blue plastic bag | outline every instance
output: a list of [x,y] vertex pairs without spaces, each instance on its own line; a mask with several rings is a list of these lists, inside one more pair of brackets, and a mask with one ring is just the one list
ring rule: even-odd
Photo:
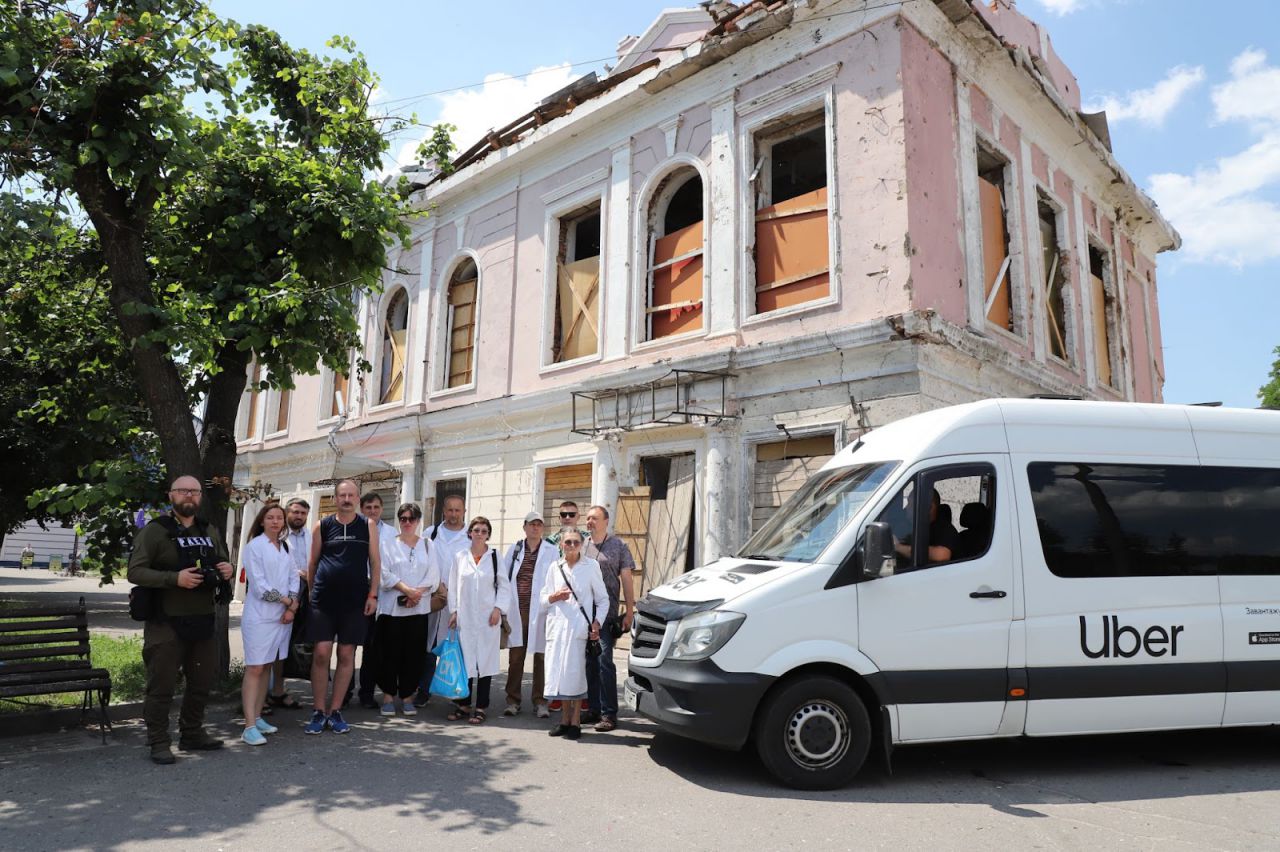
[[469,697],[469,684],[457,630],[450,630],[446,638],[432,651],[438,658],[434,674],[429,689],[429,693],[449,699],[465,699]]

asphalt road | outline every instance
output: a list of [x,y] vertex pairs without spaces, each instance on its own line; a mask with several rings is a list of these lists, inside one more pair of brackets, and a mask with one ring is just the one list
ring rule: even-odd
[[438,698],[415,719],[383,720],[371,711],[352,710],[350,735],[303,736],[304,712],[278,712],[272,719],[283,728],[261,749],[241,745],[232,707],[213,708],[210,727],[230,742],[223,752],[180,756],[176,767],[155,767],[147,760],[140,723],[121,724],[105,747],[92,730],[0,739],[0,849],[138,849],[180,846],[185,849],[401,849],[446,844],[452,849],[616,848],[623,849],[813,848],[818,849],[1280,849],[1280,729],[1242,730],[921,746],[897,750],[891,775],[870,765],[851,787],[835,792],[803,793],[776,788],[750,754],[727,754],[660,733],[644,720],[624,715],[622,728],[610,734],[587,733],[578,744],[547,737],[543,720],[494,717],[481,729],[445,722]]

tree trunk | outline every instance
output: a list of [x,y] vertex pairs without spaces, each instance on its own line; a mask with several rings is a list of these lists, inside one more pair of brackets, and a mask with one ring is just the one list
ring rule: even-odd
[[183,475],[199,475],[201,467],[188,392],[180,373],[170,354],[147,340],[162,327],[152,310],[155,306],[151,290],[151,279],[143,233],[145,226],[134,213],[124,192],[112,183],[105,167],[100,164],[92,164],[76,169],[74,183],[81,203],[95,225],[111,282],[110,299],[118,322],[130,346],[136,376],[159,440],[168,481]]

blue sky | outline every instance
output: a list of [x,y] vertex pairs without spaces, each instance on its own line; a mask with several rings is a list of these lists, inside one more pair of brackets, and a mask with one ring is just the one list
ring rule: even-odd
[[[1280,340],[1280,42],[1280,1],[1238,0],[1216,6],[1199,0],[1019,0],[1018,9],[1047,26],[1056,49],[1077,76],[1085,104],[1107,107],[1116,157],[1138,184],[1152,194],[1185,238],[1183,250],[1159,256],[1159,291],[1166,366],[1165,399],[1171,402],[1223,401],[1227,405],[1255,407],[1257,389],[1265,381]],[[332,0],[211,0],[215,11],[238,20],[274,26],[293,44],[319,50],[335,32],[353,37],[382,79],[380,96],[392,110],[416,113],[423,122],[443,119],[462,126],[462,137],[505,122],[576,75],[600,69],[623,35],[641,33],[662,8],[684,4],[657,0],[524,2],[490,0],[482,6],[390,0],[371,0],[353,14],[351,3]],[[410,140],[400,140],[393,151],[400,156]]]

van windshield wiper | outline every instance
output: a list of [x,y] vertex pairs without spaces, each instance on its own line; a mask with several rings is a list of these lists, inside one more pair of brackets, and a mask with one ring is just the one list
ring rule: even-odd
[[752,554],[748,555],[740,555],[739,558],[743,559],[754,560],[775,561],[779,561],[778,558],[772,555],[756,554]]

